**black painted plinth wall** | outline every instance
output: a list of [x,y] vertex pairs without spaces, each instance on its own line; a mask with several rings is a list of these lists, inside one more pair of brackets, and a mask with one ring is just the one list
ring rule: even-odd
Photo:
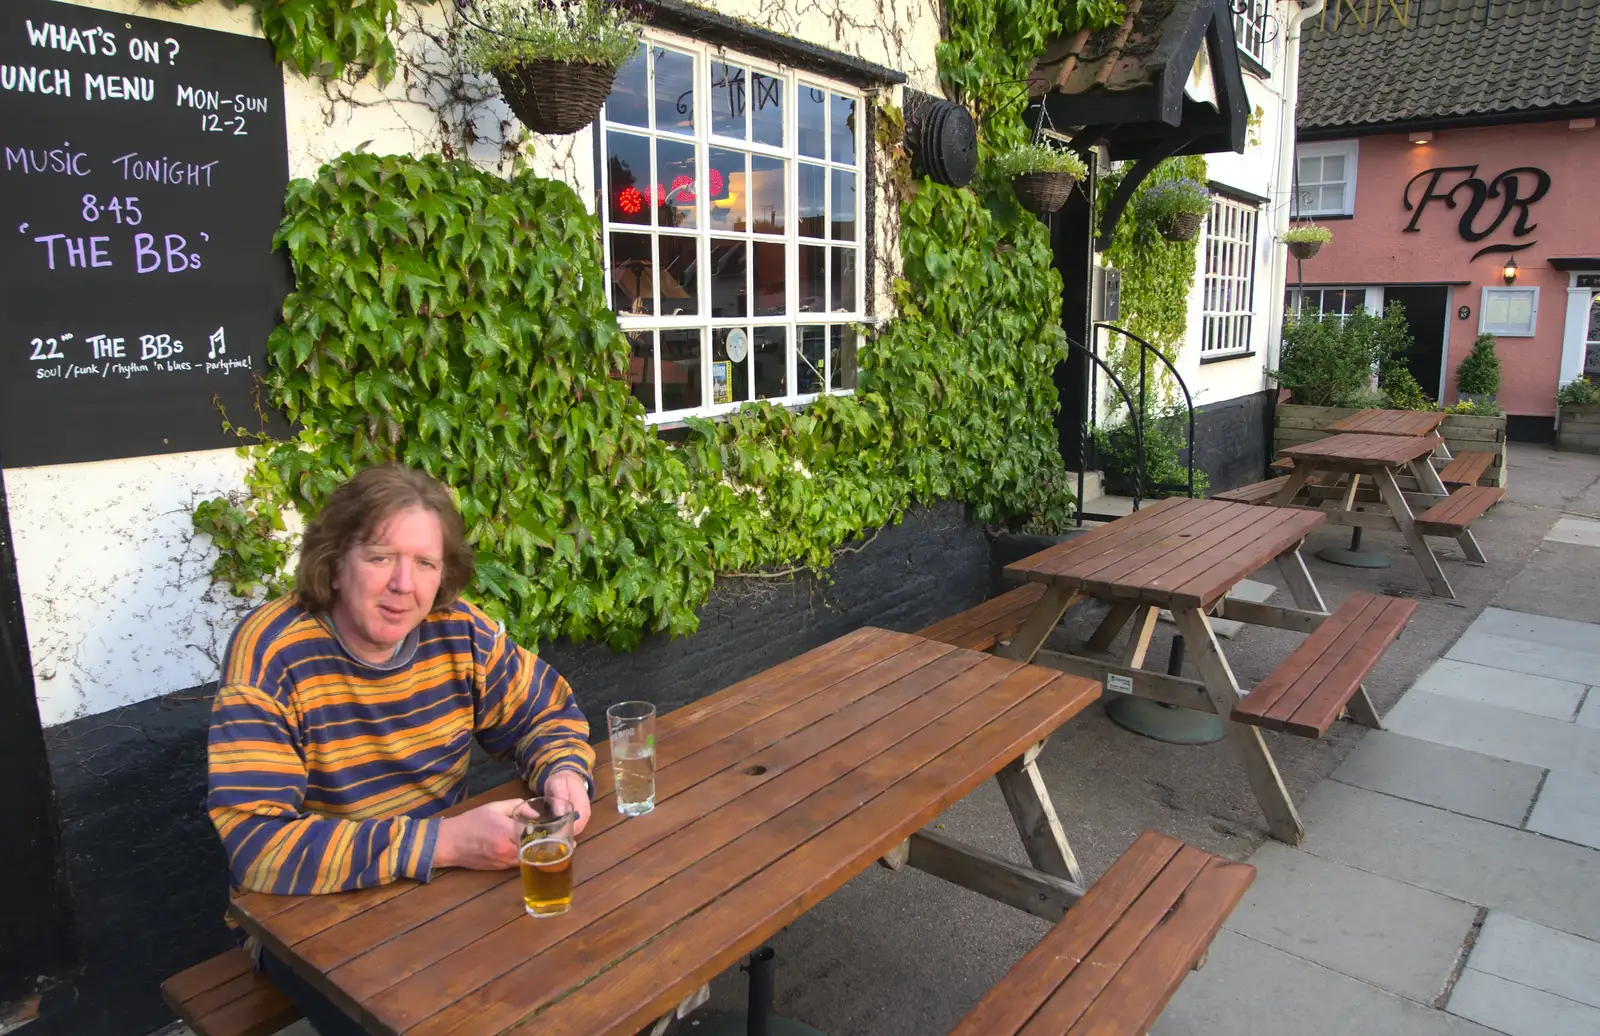
[[1195,459],[1197,470],[1204,470],[1210,479],[1210,492],[1226,490],[1261,480],[1265,477],[1271,457],[1274,391],[1261,391],[1253,394],[1195,408]]
[[[223,856],[204,812],[206,734],[212,687],[206,686],[46,730],[76,924],[67,918],[79,963],[45,995],[42,1019],[23,1030],[27,1036],[144,1036],[171,1020],[158,998],[161,979],[230,945],[222,924],[227,882]],[[911,631],[987,597],[991,575],[986,538],[960,505],[915,510],[901,525],[887,528],[861,552],[840,558],[829,581],[726,578],[702,610],[700,632],[679,640],[652,636],[635,652],[619,655],[602,646],[555,643],[542,652],[568,677],[591,720],[618,699],[648,699],[666,710],[688,702],[866,624]],[[488,761],[473,770],[474,792],[505,779],[506,770]]]

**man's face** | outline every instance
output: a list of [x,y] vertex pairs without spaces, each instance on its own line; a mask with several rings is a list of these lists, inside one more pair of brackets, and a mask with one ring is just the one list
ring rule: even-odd
[[419,625],[431,610],[443,573],[443,535],[439,518],[430,510],[418,507],[397,513],[378,527],[369,542],[356,544],[345,555],[333,583],[335,598],[332,620],[350,649],[365,661],[386,662],[409,633]]

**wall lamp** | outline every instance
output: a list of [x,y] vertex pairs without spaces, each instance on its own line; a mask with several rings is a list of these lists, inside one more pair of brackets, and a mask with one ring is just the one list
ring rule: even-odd
[[1502,272],[1505,284],[1509,286],[1515,283],[1519,270],[1518,265],[1514,257],[1509,257],[1507,260]]
[[1433,135],[1431,131],[1418,131],[1410,134],[1409,138],[1411,143],[1418,145],[1429,143],[1433,139]]

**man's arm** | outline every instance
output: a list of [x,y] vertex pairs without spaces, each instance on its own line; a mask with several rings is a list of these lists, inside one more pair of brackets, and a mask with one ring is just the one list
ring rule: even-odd
[[498,758],[513,758],[520,775],[530,787],[541,793],[548,778],[559,771],[571,771],[589,783],[595,755],[588,741],[589,727],[565,679],[551,666],[514,643],[502,631],[497,633],[487,660],[477,706],[477,734],[486,751]]
[[232,685],[221,688],[214,704],[209,741],[209,814],[224,844],[234,883],[243,889],[281,894],[326,893],[379,885],[401,878],[430,880],[441,820],[403,817],[361,821],[341,820],[303,812],[307,775],[303,758],[294,745],[290,721],[275,698],[252,686]]

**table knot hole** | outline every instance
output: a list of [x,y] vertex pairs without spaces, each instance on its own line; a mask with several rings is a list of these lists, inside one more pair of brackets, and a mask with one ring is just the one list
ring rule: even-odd
[[754,765],[745,769],[744,773],[748,776],[754,777],[763,775],[767,772],[767,768],[763,765]]

